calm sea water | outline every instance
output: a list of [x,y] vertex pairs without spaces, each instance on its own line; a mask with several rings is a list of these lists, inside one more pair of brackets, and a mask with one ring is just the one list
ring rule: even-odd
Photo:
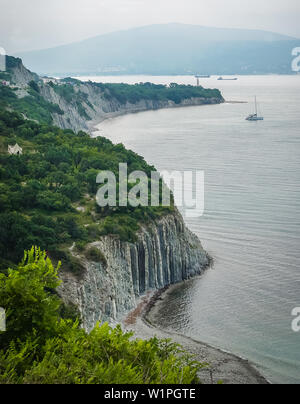
[[[237,82],[221,82],[213,78],[203,80],[203,86],[221,89],[226,99],[232,101],[247,101],[249,104],[229,104],[155,111],[126,116],[104,122],[99,127],[99,133],[109,138],[116,143],[122,143],[142,155],[160,170],[205,170],[205,215],[197,219],[187,219],[188,227],[197,234],[205,247],[215,259],[215,266],[201,277],[186,283],[170,294],[158,320],[165,328],[176,331],[240,355],[256,363],[259,368],[273,383],[300,383],[300,334],[291,331],[292,309],[300,306],[300,91],[300,76],[259,76],[255,77],[240,77]],[[143,81],[162,83],[176,82],[195,84],[194,77],[152,77],[138,76],[117,78],[113,80],[132,83]],[[261,111],[265,118],[264,122],[246,122],[245,117],[252,112],[254,94],[258,97]],[[112,78],[94,78],[94,80],[113,82]]]

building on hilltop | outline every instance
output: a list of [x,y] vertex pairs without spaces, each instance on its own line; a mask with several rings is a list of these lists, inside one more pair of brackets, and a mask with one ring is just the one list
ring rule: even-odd
[[8,145],[8,153],[11,155],[22,155],[23,153],[23,149],[17,144],[14,146]]

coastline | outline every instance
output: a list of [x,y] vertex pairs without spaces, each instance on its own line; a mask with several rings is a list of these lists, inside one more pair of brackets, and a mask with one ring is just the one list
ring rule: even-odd
[[[190,107],[198,107],[214,105],[221,105],[227,103],[245,103],[239,101],[235,102],[227,101],[223,99],[219,102],[203,103],[196,103],[178,104],[166,105],[161,107],[155,108],[138,108],[134,110],[118,110],[113,112],[109,112],[102,116],[98,118],[87,121],[88,130],[92,137],[97,137],[93,135],[99,131],[99,126],[105,121],[110,120],[124,116],[128,115],[141,113],[145,112],[156,111],[167,109],[187,108]],[[101,136],[99,133],[97,136]]]
[[[164,303],[164,298],[168,292],[181,284],[175,284],[156,291],[150,292],[139,300],[137,307],[126,316],[122,323],[122,327],[127,331],[133,331],[136,338],[145,339],[156,337],[163,339],[171,339],[176,343],[180,344],[185,350],[195,356],[198,361],[203,363],[207,363],[211,366],[203,369],[199,373],[199,379],[204,384],[216,384],[220,381],[224,384],[271,384],[255,367],[251,362],[234,354],[212,346],[208,344],[183,335],[178,333],[167,331],[160,327],[155,322],[156,309]],[[98,120],[89,122],[92,136],[97,132],[99,133],[99,125],[105,121],[126,115],[150,111],[153,109],[146,109],[137,111],[118,111],[110,113]],[[248,102],[242,101],[228,101],[224,100],[225,103],[239,104]],[[180,108],[193,106],[197,105],[179,105],[166,108]],[[196,106],[211,105],[218,105],[216,104],[201,104]]]
[[108,113],[100,118],[89,121],[87,120],[88,130],[92,137],[102,136],[100,134],[93,136],[100,131],[99,127],[103,122],[124,116],[133,114],[137,114],[145,112],[156,111],[167,109],[185,108],[192,107],[197,107],[217,105],[228,104],[248,104],[248,101],[235,101],[225,100],[220,103],[197,104],[181,105],[177,105],[167,106],[155,109],[148,108],[144,109],[137,110],[131,111],[119,111]]
[[155,320],[156,314],[156,310],[163,305],[167,293],[181,284],[176,284],[148,294],[141,299],[136,309],[131,312],[123,322],[122,326],[127,331],[133,331],[136,338],[145,339],[156,337],[163,339],[171,339],[176,343],[180,344],[186,351],[195,356],[195,359],[203,363],[208,363],[209,367],[202,369],[198,374],[200,380],[202,384],[217,384],[220,382],[225,385],[238,384],[245,385],[260,384],[271,384],[255,367],[251,362],[234,354],[209,345],[178,333],[167,331],[156,325]]

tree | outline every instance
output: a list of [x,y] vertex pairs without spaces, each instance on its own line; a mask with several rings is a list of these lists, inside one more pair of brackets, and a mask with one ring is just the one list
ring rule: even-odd
[[188,384],[197,382],[197,371],[203,366],[186,353],[177,345],[167,340],[161,341],[156,338],[146,341],[132,339],[133,333],[123,333],[120,325],[113,329],[107,324],[98,324],[89,335],[80,327],[73,309],[67,315],[63,320],[60,316],[62,303],[53,291],[59,285],[58,274],[59,267],[54,268],[46,253],[35,247],[25,253],[23,261],[15,270],[9,269],[7,275],[0,275],[0,305],[6,309],[7,319],[7,331],[0,333],[0,384],[130,384],[134,383],[143,384]]
[[36,92],[39,93],[40,91],[40,89],[38,85],[35,81],[34,82],[33,80],[29,82],[29,86]]
[[59,317],[58,312],[61,303],[56,295],[50,292],[58,287],[60,283],[57,277],[59,266],[55,268],[45,253],[38,248],[34,247],[29,251],[25,252],[23,260],[17,270],[8,269],[8,275],[0,274],[0,306],[6,310],[7,322],[7,331],[1,334],[0,349],[6,348],[10,342],[19,340],[25,341],[27,337],[34,334],[36,340],[40,343],[44,342],[45,338],[55,335],[55,331]]

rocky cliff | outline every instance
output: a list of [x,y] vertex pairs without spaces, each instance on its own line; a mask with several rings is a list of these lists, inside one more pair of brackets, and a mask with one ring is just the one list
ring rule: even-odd
[[[193,97],[187,98],[177,104],[171,100],[140,99],[135,102],[121,102],[117,97],[110,93],[109,89],[91,82],[82,82],[72,79],[59,80],[53,79],[53,81],[46,80],[31,72],[25,68],[21,60],[11,57],[7,57],[8,72],[10,75],[11,83],[20,89],[16,92],[19,98],[41,96],[51,105],[59,106],[59,112],[51,112],[54,125],[64,129],[71,129],[77,132],[81,130],[89,132],[93,131],[95,125],[106,119],[125,114],[157,109],[200,105],[209,104],[218,104],[225,101],[219,92],[217,96],[203,97]],[[38,93],[32,93],[32,89],[29,85],[32,81],[36,82]]]
[[14,84],[22,88],[27,87],[29,82],[32,81],[39,81],[39,77],[37,74],[33,73],[24,66],[21,59],[16,58],[7,56],[9,57],[6,58],[6,63],[7,73],[9,73],[12,84]]
[[193,98],[187,99],[178,104],[170,100],[166,101],[146,100],[141,100],[135,103],[126,102],[122,103],[117,99],[113,97],[107,97],[107,93],[100,89],[92,83],[83,83],[74,85],[74,89],[77,94],[87,94],[85,99],[80,102],[86,114],[81,115],[78,111],[77,105],[71,104],[55,92],[55,90],[48,85],[43,85],[41,92],[44,98],[50,103],[57,104],[64,113],[63,115],[57,114],[53,114],[54,124],[65,129],[70,128],[76,131],[82,130],[92,132],[95,126],[106,119],[128,114],[151,110],[156,110],[166,108],[170,108],[211,104],[217,104],[225,100],[218,98]]
[[[59,292],[63,299],[67,302],[75,304],[79,309],[85,329],[90,330],[94,327],[97,321],[107,321],[111,323],[121,320],[128,312],[136,307],[138,298],[150,291],[156,290],[171,284],[177,283],[199,274],[210,264],[210,258],[202,247],[199,239],[187,229],[180,214],[176,210],[174,213],[164,217],[158,221],[142,227],[138,234],[138,240],[135,244],[122,242],[116,236],[104,236],[92,245],[99,249],[105,258],[105,263],[92,262],[72,249],[72,254],[79,258],[85,270],[79,279],[71,273],[65,272],[61,274],[62,282]],[[45,83],[36,75],[27,70],[23,65],[20,59],[9,58],[9,70],[12,86],[18,86],[14,89],[18,98],[36,97],[38,106],[41,98],[52,104],[58,105],[57,112],[51,112],[55,124],[63,129],[84,130],[91,130],[96,123],[107,118],[129,113],[162,108],[169,108],[193,105],[211,104],[223,102],[223,98],[189,98],[178,104],[172,101],[141,100],[135,103],[122,103],[105,89],[92,83],[71,82],[67,89],[70,93],[64,94],[64,84]]]
[[59,292],[66,302],[75,304],[79,309],[83,321],[83,325],[86,330],[92,330],[97,321],[106,321],[113,323],[121,320],[128,312],[136,307],[138,298],[150,291],[159,289],[171,284],[177,283],[202,273],[210,265],[210,257],[203,249],[198,238],[187,229],[180,214],[176,212],[161,219],[155,224],[153,223],[141,229],[138,235],[138,241],[134,244],[121,242],[115,237],[107,236],[92,244],[102,252],[106,260],[106,264],[91,262],[82,256],[78,255],[84,265],[85,271],[80,279],[69,273],[61,273],[62,282]]

